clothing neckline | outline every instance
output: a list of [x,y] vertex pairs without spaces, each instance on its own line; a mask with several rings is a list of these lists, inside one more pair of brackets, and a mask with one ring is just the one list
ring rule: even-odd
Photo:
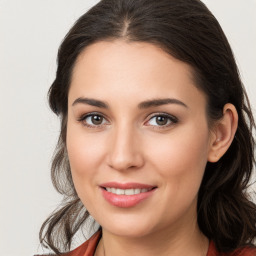
[[[93,256],[95,254],[98,243],[99,243],[102,236],[102,232],[103,231],[99,230],[88,240],[88,247],[87,249],[91,248],[92,251],[90,252],[93,254],[86,254],[82,256]],[[209,244],[206,256],[216,256],[217,254],[216,248],[213,241],[209,241]]]

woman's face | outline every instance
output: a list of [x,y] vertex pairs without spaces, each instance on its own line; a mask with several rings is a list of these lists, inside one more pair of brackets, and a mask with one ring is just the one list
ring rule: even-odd
[[206,108],[206,96],[196,88],[190,67],[186,64],[174,58],[152,44],[144,43],[127,43],[120,40],[110,42],[99,42],[87,47],[83,53],[78,57],[73,73],[68,101],[67,146],[72,175],[76,190],[83,203],[90,213],[103,228],[112,234],[133,237],[140,237],[168,229],[173,231],[196,222],[196,215],[197,195],[204,172],[210,150],[212,140],[207,121]]

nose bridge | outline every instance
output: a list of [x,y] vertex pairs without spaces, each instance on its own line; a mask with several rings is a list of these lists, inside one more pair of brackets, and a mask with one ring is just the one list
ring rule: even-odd
[[113,168],[117,170],[126,170],[132,167],[136,168],[140,167],[143,163],[142,152],[140,152],[138,145],[139,141],[138,132],[136,128],[124,121],[124,122],[120,123],[113,128],[111,136],[111,141],[109,151],[109,165]]

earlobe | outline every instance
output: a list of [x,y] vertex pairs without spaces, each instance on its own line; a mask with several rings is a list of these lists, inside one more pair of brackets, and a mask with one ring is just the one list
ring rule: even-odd
[[224,106],[223,111],[223,116],[220,120],[216,121],[216,123],[214,127],[213,135],[211,140],[210,145],[208,156],[208,161],[211,162],[217,162],[226,152],[230,146],[234,138],[237,129],[238,121],[238,115],[235,106],[229,103]]

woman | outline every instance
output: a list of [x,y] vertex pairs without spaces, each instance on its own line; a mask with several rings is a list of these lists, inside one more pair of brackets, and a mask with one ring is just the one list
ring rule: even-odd
[[252,243],[256,235],[256,207],[245,192],[249,185],[254,161],[254,143],[252,131],[255,125],[246,94],[240,79],[233,55],[227,40],[217,21],[204,4],[197,0],[102,0],[79,19],[66,36],[59,50],[56,78],[49,91],[49,100],[52,110],[61,117],[61,133],[52,166],[52,177],[55,187],[64,197],[63,205],[44,222],[40,234],[41,242],[52,249],[57,255],[69,250],[75,234],[81,228],[85,229],[86,221],[90,215],[100,224],[99,230],[86,242],[76,249],[66,254],[70,256],[95,255],[193,255],[256,255],[256,250]]

